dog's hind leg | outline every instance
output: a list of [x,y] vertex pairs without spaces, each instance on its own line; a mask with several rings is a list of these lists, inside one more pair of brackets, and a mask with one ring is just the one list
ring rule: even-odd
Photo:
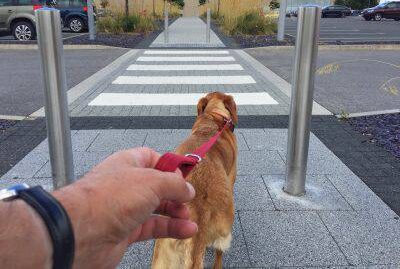
[[213,269],[222,269],[223,261],[222,259],[223,253],[221,250],[216,249],[215,252],[215,261],[213,267]]
[[229,249],[231,244],[232,236],[230,232],[227,236],[218,238],[213,242],[212,247],[215,248],[215,260],[214,264],[213,269],[220,269],[224,268],[221,266],[223,265],[222,260],[223,253]]

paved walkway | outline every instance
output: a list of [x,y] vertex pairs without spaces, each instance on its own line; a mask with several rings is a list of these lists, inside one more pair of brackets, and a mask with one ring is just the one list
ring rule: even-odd
[[[285,170],[287,130],[282,123],[289,113],[290,85],[241,50],[192,49],[132,50],[106,68],[72,89],[69,94],[70,111],[74,121],[85,128],[73,128],[72,132],[75,172],[77,178],[85,174],[96,164],[113,152],[130,147],[147,146],[163,152],[172,150],[189,135],[192,122],[179,129],[171,129],[195,114],[195,101],[203,94],[216,90],[234,94],[239,106],[240,119],[248,119],[236,130],[239,146],[238,176],[235,188],[236,217],[234,226],[232,247],[224,258],[224,268],[275,267],[317,268],[326,267],[355,267],[398,268],[400,264],[400,218],[383,202],[316,136],[312,133],[310,144],[306,196],[297,198],[289,196],[282,192]],[[18,182],[43,185],[51,190],[51,175],[48,152],[47,140],[44,140],[10,170],[0,178],[0,187]],[[133,245],[126,254],[119,268],[148,268],[150,263],[153,241]],[[251,121],[255,122],[269,118],[270,127],[242,128]],[[315,103],[313,110],[313,115],[330,115],[327,110]],[[106,126],[99,127],[104,120],[111,122],[112,129]],[[212,253],[207,252],[207,265],[212,261]],[[320,125],[331,124],[336,128],[337,121],[325,123],[321,120]],[[149,122],[152,127],[146,127],[142,122]],[[35,116],[40,116],[42,112],[38,111]]]
[[206,25],[200,18],[196,17],[183,17],[178,19],[173,23],[169,26],[168,34],[169,38],[167,43],[165,43],[164,32],[161,33],[149,47],[226,47],[223,43],[211,29],[210,43],[207,43],[206,38]]
[[183,15],[184,17],[188,17],[199,16],[199,7],[198,9],[199,4],[199,0],[185,0],[184,3],[185,3],[183,11]]
[[[287,129],[242,129],[238,128],[236,132],[239,144],[238,178],[235,187],[235,197],[236,217],[234,226],[232,247],[224,259],[224,268],[260,266],[269,268],[277,266],[313,267],[362,265],[380,268],[397,268],[400,264],[400,223],[397,216],[315,136],[311,136],[310,151],[307,184],[307,196],[300,198],[291,197],[282,192],[284,180]],[[113,152],[129,147],[148,146],[163,152],[172,150],[190,133],[189,129],[116,129],[112,130],[85,130],[73,131],[72,138],[74,154],[75,172],[78,177],[86,173],[97,163]],[[49,162],[47,140],[45,140],[12,169],[0,179],[0,187],[20,182],[26,182],[30,184],[41,184],[51,190],[51,174]],[[148,268],[151,258],[153,241],[138,244],[130,248],[121,264],[120,268]],[[208,264],[213,258],[209,251],[207,257]]]

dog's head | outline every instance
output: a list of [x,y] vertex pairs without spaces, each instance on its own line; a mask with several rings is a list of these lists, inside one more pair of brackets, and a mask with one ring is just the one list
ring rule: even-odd
[[232,96],[219,92],[214,92],[208,94],[204,97],[199,100],[197,107],[198,116],[199,116],[205,113],[217,113],[223,116],[228,119],[232,119],[233,123],[237,126],[238,118],[236,104]]

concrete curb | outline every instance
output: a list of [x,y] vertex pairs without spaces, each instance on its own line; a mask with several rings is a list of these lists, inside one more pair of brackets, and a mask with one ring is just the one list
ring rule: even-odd
[[[394,109],[392,110],[371,111],[363,112],[352,113],[348,114],[348,118],[358,117],[369,116],[379,115],[386,114],[391,114],[400,113],[400,109]],[[338,118],[340,118],[340,115],[337,115]]]
[[[68,104],[70,104],[80,97],[82,95],[100,83],[112,73],[123,65],[133,57],[139,50],[130,50],[124,54],[108,65],[102,69],[86,79],[74,87],[67,91],[68,98]],[[32,114],[28,116],[34,118],[39,117],[45,117],[45,111],[44,106],[38,110],[32,113]]]
[[[400,44],[376,44],[374,45],[370,44],[366,44],[364,45],[320,45],[318,46],[319,50],[400,50]],[[244,50],[255,50],[259,49],[272,50],[277,50],[294,49],[294,46],[270,46],[266,47],[262,47],[248,48]]]
[[[291,84],[287,82],[279,76],[266,67],[251,56],[242,50],[234,50],[241,58],[249,63],[259,72],[285,94],[286,96],[291,97]],[[314,100],[313,105],[313,110],[312,115],[332,115],[332,113],[316,102]]]
[[[38,46],[35,44],[0,44],[0,50],[37,50]],[[91,49],[120,49],[120,47],[116,47],[100,45],[64,45],[64,49],[69,50]]]

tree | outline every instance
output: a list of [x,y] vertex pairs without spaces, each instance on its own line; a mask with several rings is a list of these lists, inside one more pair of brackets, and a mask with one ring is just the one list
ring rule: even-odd
[[375,6],[378,4],[378,0],[335,0],[335,4],[340,5],[342,5],[350,7],[352,9],[357,10],[361,10],[370,7]]
[[168,1],[176,4],[180,6],[181,7],[185,6],[184,5],[184,0],[170,0]]
[[129,0],[125,0],[125,15],[128,16],[129,16]]
[[278,9],[280,7],[280,3],[276,0],[272,0],[269,5],[270,8],[273,9]]

